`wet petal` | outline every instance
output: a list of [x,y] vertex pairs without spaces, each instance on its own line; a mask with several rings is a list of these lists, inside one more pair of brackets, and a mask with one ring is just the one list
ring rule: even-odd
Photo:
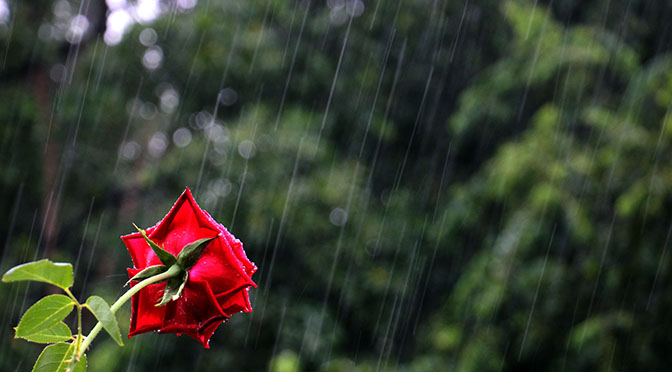
[[[211,224],[202,224],[203,220],[199,215],[204,213],[196,203],[188,187],[180,196],[171,208],[167,215],[157,224],[157,229],[149,236],[155,241],[160,241],[171,244],[171,249],[177,249],[177,251],[169,251],[176,254],[180,251],[183,246],[190,243],[195,240],[212,236],[219,230]],[[199,234],[199,231],[202,229],[206,230]],[[207,232],[207,236],[200,235]],[[167,250],[170,248],[164,246]]]
[[242,286],[251,285],[256,286],[245,272],[243,265],[237,259],[223,237],[219,236],[206,247],[202,255],[195,265],[190,269],[190,276],[195,280],[208,282],[211,288],[215,294],[231,291]]
[[189,333],[201,334],[209,326],[214,323],[218,323],[228,318],[219,305],[208,283],[195,281],[190,278],[185,287],[181,297],[165,306],[165,316],[163,321],[163,325],[160,330],[161,333]]
[[196,240],[204,238],[208,238],[218,233],[218,229],[207,226],[201,226],[198,214],[203,213],[193,200],[193,198],[188,188],[178,199],[164,219],[157,224],[157,228],[148,237],[169,252],[178,255],[182,248],[186,245]]
[[243,266],[247,275],[251,278],[251,277],[257,270],[256,265],[248,259],[243,249],[242,242],[234,237],[222,224],[218,224],[218,228],[230,246],[234,254],[238,260]]
[[223,322],[214,322],[199,333],[189,332],[184,332],[184,334],[189,336],[198,341],[202,343],[204,348],[209,349],[209,341],[215,331]]
[[[155,331],[161,328],[166,311],[165,307],[154,307],[161,295],[166,283],[160,283],[145,287],[132,297],[131,302],[131,320],[130,324],[129,337],[146,332]],[[127,269],[130,278],[137,274],[142,269]],[[138,282],[131,282],[131,287],[135,286]]]
[[218,302],[225,313],[229,315],[240,312],[251,312],[252,310],[248,292],[249,286],[246,286],[235,290],[228,293],[224,293],[216,296]]

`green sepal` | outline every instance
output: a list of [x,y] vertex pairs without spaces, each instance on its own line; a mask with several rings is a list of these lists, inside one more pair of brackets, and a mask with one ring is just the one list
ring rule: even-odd
[[184,270],[181,276],[174,277],[169,280],[164,290],[162,299],[154,306],[158,307],[163,306],[167,304],[171,301],[178,300],[185,286],[188,279],[188,272]]
[[15,338],[26,338],[39,333],[54,326],[63,320],[73,309],[75,302],[69,297],[62,295],[51,295],[43,298],[28,309],[22,317],[18,325],[15,329]]
[[[168,270],[168,266],[162,265],[154,265],[146,268],[139,272],[134,276],[126,282],[124,286],[128,285],[132,281],[140,281],[154,276],[162,273]],[[162,281],[156,282],[161,283]]]
[[178,288],[176,293],[171,297],[171,300],[176,300],[180,297],[187,282],[188,278],[188,273],[186,270],[183,275],[182,281]]
[[177,257],[177,263],[182,269],[187,270],[194,266],[202,254],[204,249],[208,245],[210,241],[214,240],[219,234],[218,234],[210,238],[206,238],[197,240],[184,246],[183,248]]
[[73,338],[70,328],[64,323],[64,322],[60,321],[51,327],[38,330],[37,332],[29,335],[22,336],[25,340],[36,343],[43,343],[48,344],[67,341]]
[[177,260],[175,256],[159,246],[155,242],[151,241],[144,230],[139,228],[137,225],[133,224],[133,225],[141,234],[146,241],[148,243],[159,259],[165,266],[169,267],[173,265]]
[[16,266],[12,268],[3,275],[2,282],[31,281],[36,281],[48,283],[59,287],[65,290],[73,285],[73,268],[71,264],[67,263],[55,263],[43,258],[43,260],[31,262]]
[[121,336],[120,330],[116,318],[105,300],[98,296],[90,296],[86,302],[86,306],[103,326],[103,327],[116,343],[120,346],[124,346]]
[[[87,367],[87,358],[85,354],[81,355],[79,361],[72,361],[72,357],[75,350],[75,345],[71,343],[56,343],[46,347],[39,356],[32,370],[34,372],[85,372]],[[75,364],[73,369],[73,363]]]

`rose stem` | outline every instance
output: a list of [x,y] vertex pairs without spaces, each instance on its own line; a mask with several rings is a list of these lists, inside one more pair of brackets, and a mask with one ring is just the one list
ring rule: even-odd
[[[165,272],[146,279],[137,283],[119,298],[110,308],[113,314],[131,298],[135,294],[145,287],[155,283],[178,275],[181,270],[177,265],[173,265]],[[103,326],[101,322],[98,322],[85,339],[78,350],[77,355],[79,358],[92,342],[99,332],[102,330]]]
[[82,309],[83,305],[79,303],[77,299],[68,288],[63,289],[67,295],[72,299],[75,304],[77,308],[78,331],[78,336],[76,340],[76,347],[75,345],[76,350],[79,350],[79,347],[81,343],[82,329],[82,324],[81,319]]

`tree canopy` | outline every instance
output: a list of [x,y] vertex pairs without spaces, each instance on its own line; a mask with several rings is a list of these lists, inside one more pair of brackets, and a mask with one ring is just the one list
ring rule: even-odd
[[[254,312],[234,317],[214,335],[209,352],[184,337],[142,334],[120,349],[112,339],[99,339],[88,360],[111,371],[140,370],[403,371],[554,371],[665,370],[670,363],[667,310],[672,307],[669,244],[671,230],[672,182],[672,57],[671,6],[663,1],[422,0],[390,2],[353,0],[169,1],[160,3],[162,11],[151,23],[136,17],[118,42],[105,38],[114,9],[103,1],[26,2],[5,0],[6,17],[0,0],[0,237],[3,268],[44,256],[75,262],[76,292],[119,295],[131,262],[118,236],[134,231],[131,222],[150,227],[187,185],[200,204],[242,241],[249,258],[259,266],[252,292]],[[38,354],[39,349],[12,338],[11,325],[42,288],[2,284],[0,370],[21,369]],[[128,316],[120,315],[123,332]]]

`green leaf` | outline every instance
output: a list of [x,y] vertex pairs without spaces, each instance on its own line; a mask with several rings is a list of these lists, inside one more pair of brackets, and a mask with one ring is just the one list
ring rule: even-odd
[[188,272],[184,271],[182,277],[174,277],[169,280],[164,290],[162,299],[154,306],[158,307],[163,306],[167,304],[171,301],[177,300],[180,296],[188,279]]
[[86,304],[87,307],[101,323],[106,331],[119,346],[123,346],[123,344],[118,324],[116,318],[105,300],[98,296],[92,296],[87,299]]
[[28,341],[36,343],[53,343],[67,341],[73,338],[70,328],[63,322],[61,321],[49,328],[39,330],[35,333],[28,335],[22,337]]
[[27,263],[14,267],[5,273],[2,278],[2,282],[9,282],[24,281],[28,280],[44,282],[66,289],[72,286],[73,282],[73,269],[71,264],[67,263],[55,263],[43,258],[43,260]]
[[160,247],[155,243],[149,239],[144,230],[139,228],[137,225],[133,224],[134,227],[139,231],[155,253],[161,262],[165,265],[169,267],[173,265],[177,260],[175,256],[164,249]]
[[21,319],[16,329],[15,338],[26,338],[39,333],[46,329],[51,328],[65,318],[72,310],[75,303],[72,299],[63,295],[51,295],[43,298],[28,309]]
[[[150,266],[144,269],[128,280],[124,286],[128,285],[132,281],[140,281],[162,273],[166,271],[168,267],[164,265],[153,265],[155,266]],[[155,283],[161,283],[161,281]]]
[[203,251],[210,241],[216,238],[219,234],[210,238],[206,238],[197,240],[184,246],[177,258],[177,264],[184,269],[187,270],[193,266],[197,261],[200,257]]
[[82,355],[79,361],[75,365],[73,370],[70,362],[75,348],[74,344],[66,343],[57,343],[48,346],[44,349],[38,358],[32,370],[34,372],[64,372],[68,371],[75,372],[85,372],[87,367],[87,359],[86,355]]

